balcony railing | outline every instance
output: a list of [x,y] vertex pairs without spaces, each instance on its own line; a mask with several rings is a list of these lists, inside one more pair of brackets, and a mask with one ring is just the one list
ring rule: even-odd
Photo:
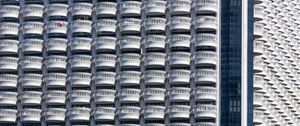
[[165,71],[153,70],[147,70],[149,71],[145,71],[145,73],[143,75],[144,80],[145,84],[164,84],[165,82],[165,77],[166,73]]
[[102,15],[116,15],[117,9],[117,3],[111,2],[99,2],[95,5],[94,10],[95,11],[97,15],[101,16]]
[[17,86],[18,81],[16,80],[18,80],[18,76],[17,75],[9,74],[0,74],[0,87],[4,87],[2,88],[9,87],[16,88]]
[[6,39],[2,39],[1,41],[0,39],[0,53],[6,54],[7,53],[11,53],[16,54],[18,51],[18,47],[19,41]]
[[8,17],[18,18],[19,16],[19,12],[20,8],[19,6],[11,5],[2,5],[0,8],[0,16],[1,18]]
[[166,10],[166,1],[146,1],[143,7],[145,11],[146,14],[149,15],[164,14]]
[[73,3],[69,9],[71,11],[72,15],[86,15],[91,16],[92,12],[92,7],[93,5],[89,3]]
[[22,87],[41,87],[42,85],[42,74],[22,74],[24,75],[20,76],[19,81],[20,82]]
[[116,73],[112,72],[106,72],[102,71],[104,72],[97,72],[93,77],[94,81],[96,85],[115,85],[116,77]]
[[62,16],[66,17],[68,13],[68,5],[64,4],[50,4],[45,8],[45,12],[46,11],[48,16]]

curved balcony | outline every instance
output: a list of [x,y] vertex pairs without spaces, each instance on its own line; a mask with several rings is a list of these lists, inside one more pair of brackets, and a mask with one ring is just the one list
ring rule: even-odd
[[168,114],[170,119],[189,119],[190,117],[190,106],[182,105],[171,105],[173,106],[169,106],[168,109]]
[[194,75],[194,79],[195,83],[217,83],[217,71],[212,69],[199,69],[195,71]]
[[118,94],[119,102],[124,103],[133,103],[131,102],[138,103],[140,100],[140,96],[141,90],[139,89],[121,89],[120,91],[119,89],[117,96]]
[[191,57],[191,53],[185,52],[173,52],[169,54],[169,62],[171,66],[189,66],[190,64]]
[[58,108],[49,108],[45,110],[43,114],[43,118],[44,117],[46,122],[63,122],[65,121],[66,109]]
[[139,120],[140,114],[140,107],[126,106],[122,107],[120,107],[118,111],[119,120]]
[[101,36],[103,37],[99,37],[94,40],[93,44],[94,46],[97,51],[110,50],[116,50],[116,43],[117,39],[115,37],[111,37]]
[[46,74],[46,75],[44,79],[45,83],[47,87],[65,87],[66,85],[66,80],[67,74],[59,73],[50,73]]
[[64,91],[59,91],[51,90],[53,91],[49,91],[45,92],[43,98],[46,104],[49,105],[65,104],[66,100],[66,92]]
[[0,18],[19,18],[19,12],[20,8],[19,6],[11,5],[1,5],[0,10]]
[[148,35],[145,37],[144,44],[145,48],[148,49],[157,49],[155,48],[160,49],[165,49],[165,44],[166,44],[165,40],[166,42],[166,38],[165,36],[157,35]]
[[42,111],[41,109],[21,109],[18,114],[19,117],[21,122],[39,122],[41,121],[41,117]]
[[136,16],[141,14],[141,9],[142,3],[138,1],[124,1],[122,2],[121,2],[119,7],[120,13],[123,16],[127,16],[125,15],[132,16]]
[[113,103],[115,102],[115,98],[116,90],[106,89],[98,89],[100,90],[95,90],[97,91],[93,92],[93,98],[96,104],[97,103]]
[[205,14],[210,13],[214,13],[218,12],[218,4],[217,0],[197,0],[196,2],[195,0],[194,8],[196,12],[196,13],[200,14],[203,13]]
[[255,20],[259,21],[263,20],[265,16],[264,15],[264,7],[260,5],[255,5],[254,7],[254,11],[253,15]]
[[62,21],[49,21],[47,25],[46,24],[47,33],[50,34],[65,34],[65,35],[67,34],[67,30],[68,22]]
[[43,75],[41,74],[22,74],[19,79],[19,83],[20,82],[22,87],[25,88],[25,87],[29,88],[36,87],[41,87],[42,85],[42,79]]
[[203,105],[198,105],[193,107],[193,111],[195,119],[196,118],[217,118],[217,107],[214,105],[209,105],[201,104]]
[[170,29],[174,31],[189,31],[191,26],[191,18],[187,17],[182,17],[176,16],[178,17],[174,17],[170,18],[169,25],[170,25]]
[[121,20],[119,25],[121,33],[122,32],[128,33],[135,32],[140,32],[141,30],[141,21],[140,19],[130,18],[126,18],[122,20]]
[[18,110],[10,109],[0,109],[0,121],[2,122],[15,123],[17,120],[17,114]]
[[119,43],[120,49],[123,50],[130,50],[134,49],[139,50],[141,47],[140,48],[141,44],[141,37],[135,36],[123,36],[125,37],[121,37]]
[[0,22],[0,36],[12,35],[17,36],[18,36],[19,30],[19,24],[17,23],[6,22],[2,22],[1,24]]
[[119,59],[118,57],[118,61],[121,67],[140,67],[140,62],[141,56],[140,54],[132,53],[123,53],[125,54],[120,54]]
[[94,59],[95,67],[98,68],[115,68],[116,60],[116,55],[110,54],[101,54],[97,55]]
[[97,20],[96,24],[94,24],[95,31],[98,33],[115,33],[117,26],[117,22],[116,20],[106,19],[100,19],[98,20]]
[[19,41],[6,39],[2,39],[1,41],[0,39],[0,53],[3,54],[17,54],[18,52],[18,47]]
[[90,103],[90,99],[91,91],[85,90],[74,90],[68,93],[70,94],[68,96],[71,104],[88,104]]
[[193,94],[195,95],[193,95],[195,100],[198,101],[209,101],[213,100],[213,101],[217,100],[217,89],[214,87],[196,87],[198,88],[194,89]]
[[165,124],[155,123],[146,123],[148,124],[144,124],[144,126],[165,126]]
[[264,120],[264,118],[265,116],[263,111],[255,110],[254,109],[253,116],[253,120],[254,124],[258,125],[259,124],[263,124]]
[[199,123],[194,123],[193,126],[217,126],[217,124],[212,122],[197,122]]
[[73,34],[76,33],[86,33],[91,34],[92,32],[92,22],[87,20],[76,20],[72,22],[71,25],[71,30]]
[[253,85],[254,89],[262,89],[264,86],[264,80],[263,76],[255,75],[253,77]]
[[24,25],[23,23],[21,29],[24,35],[25,34],[34,34],[43,35],[43,33],[44,27],[43,29],[44,23],[40,22],[35,22],[31,21],[29,22],[24,22]]
[[89,69],[91,66],[91,59],[92,57],[88,55],[74,55],[72,56],[71,56],[69,61],[70,65],[71,68],[74,69]]
[[0,71],[17,71],[18,69],[18,62],[19,58],[11,57],[0,57]]
[[253,49],[254,55],[263,55],[264,51],[264,42],[260,41],[254,41],[254,48]]
[[148,83],[149,85],[154,84],[163,85],[165,82],[165,77],[166,73],[165,71],[153,70],[148,70],[150,71],[145,71],[143,75],[144,82],[147,86]]
[[115,16],[117,12],[117,5],[119,4],[112,2],[99,2],[95,5],[94,10],[96,13],[96,15],[103,16],[101,15],[106,15]]
[[193,21],[194,21],[195,28],[198,29],[207,31],[208,30],[217,30],[218,28],[218,22],[216,17],[210,16],[198,16],[200,17],[196,17]]
[[149,32],[152,31],[165,31],[166,25],[166,19],[164,18],[147,18],[144,23],[144,25],[146,32],[149,31]]
[[89,121],[90,119],[90,115],[91,109],[89,108],[83,108],[75,107],[77,108],[73,108],[68,111],[68,116],[70,120],[70,121],[74,122],[83,121]]
[[158,119],[164,119],[165,113],[165,107],[163,106],[147,106],[143,108],[143,115],[145,120],[151,120],[155,119],[153,120]]
[[35,17],[42,18],[43,16],[43,11],[44,7],[43,5],[35,4],[25,4],[23,7],[22,5],[21,12],[24,18],[28,18]]
[[168,96],[170,101],[189,101],[190,99],[191,93],[190,95],[191,90],[190,88],[178,87],[172,87],[174,88],[170,88],[168,92]]
[[254,94],[253,99],[254,97],[253,103],[254,107],[259,107],[263,106],[264,98],[263,99],[263,94],[262,93],[258,93],[254,92]]
[[198,51],[200,52],[195,52],[194,55],[194,60],[196,65],[216,65],[218,64],[217,53],[212,51]]
[[50,52],[66,52],[67,50],[67,45],[68,41],[67,39],[53,38],[49,38],[47,42],[46,40],[45,46],[47,51]]
[[162,1],[156,0],[154,1],[146,1],[143,7],[144,11],[145,9],[145,14],[148,15],[165,15],[166,11],[166,1]]
[[190,76],[191,72],[188,70],[178,69],[174,69],[176,70],[171,70],[169,73],[168,77],[169,81],[169,83],[174,84],[182,84],[180,83],[188,84],[190,81]]
[[18,79],[18,75],[8,74],[0,74],[0,88],[5,88],[3,89],[8,88],[17,88]]
[[17,97],[18,93],[16,92],[7,92],[3,91],[1,92],[0,93],[0,106],[16,106],[17,104]]
[[204,47],[206,46],[213,47],[217,48],[218,47],[217,36],[215,34],[201,33],[202,34],[197,34],[195,37],[195,42],[194,42],[196,47],[200,47],[204,46]]
[[73,38],[68,44],[70,47],[71,51],[89,51],[91,50],[92,40],[91,38],[77,37],[75,38]]
[[191,1],[189,0],[171,0],[170,2],[169,0],[168,7],[169,9],[171,14],[189,14],[191,9]]
[[143,92],[143,96],[144,100],[146,103],[157,102],[164,102],[165,100],[165,92],[166,90],[162,88],[146,88]]
[[46,11],[48,17],[52,17],[57,16],[67,17],[68,11],[68,5],[66,4],[48,4],[50,5],[46,6],[45,12]]
[[25,71],[30,70],[42,70],[42,63],[43,65],[42,61],[43,59],[42,57],[32,56],[26,56],[27,57],[23,57],[21,60],[21,66],[22,70],[27,70]]
[[46,69],[51,70],[65,70],[67,65],[67,58],[66,56],[52,55],[51,56],[47,56],[44,62],[45,66],[46,64]]
[[112,72],[108,72],[102,71],[101,72],[97,72],[93,77],[95,85],[99,86],[102,85],[115,85],[116,77],[116,73]]
[[254,72],[262,72],[264,69],[264,63],[262,59],[260,58],[254,58],[253,63],[253,68]]
[[93,5],[89,3],[73,3],[70,8],[70,9],[72,16],[80,15],[84,15],[91,16],[92,14],[92,9]]
[[82,86],[90,86],[91,84],[91,75],[90,73],[78,72],[73,72],[75,73],[71,73],[68,78],[69,81],[71,86],[73,87]]
[[93,112],[94,120],[96,121],[100,120],[98,121],[103,121],[103,120],[107,121],[111,121],[115,120],[115,113],[116,109],[112,107],[98,107],[96,108],[95,108]]
[[20,101],[22,105],[40,105],[42,100],[42,92],[32,91],[27,91],[20,93],[18,97],[18,98]]
[[43,47],[43,40],[39,39],[26,39],[22,41],[20,45],[21,49],[22,52],[25,53],[42,53]]
[[120,85],[138,85],[140,84],[141,74],[140,72],[136,71],[123,71],[119,73],[118,78]]
[[253,27],[254,31],[253,34],[255,38],[259,38],[263,37],[264,33],[263,28],[263,24],[258,23],[254,23],[254,29]]
[[170,35],[169,40],[169,44],[171,48],[189,48],[191,43],[191,36],[189,35],[180,34],[176,34],[174,35]]
[[146,53],[143,58],[144,63],[145,67],[150,67],[154,66],[153,67],[157,66],[164,67],[165,65],[166,58],[166,54],[162,53],[157,53],[153,52],[151,53]]

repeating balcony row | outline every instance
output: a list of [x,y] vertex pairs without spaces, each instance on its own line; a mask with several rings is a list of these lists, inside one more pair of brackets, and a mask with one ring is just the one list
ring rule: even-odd
[[165,15],[167,8],[171,14],[189,14],[192,7],[195,8],[195,13],[216,13],[218,9],[217,0],[197,0],[193,3],[188,0],[173,0],[168,2],[164,1],[148,1],[144,3],[137,1],[127,1],[121,2],[118,7],[118,4],[114,2],[100,2],[95,5],[88,3],[74,3],[69,6],[66,4],[50,4],[45,7],[43,5],[33,4],[27,4],[21,7],[13,5],[5,5],[1,6],[0,11],[0,18],[8,17],[18,18],[20,12],[24,18],[37,17],[42,18],[44,12],[49,16],[67,16],[69,11],[73,15],[87,15],[91,16],[93,11],[99,16],[106,16],[108,15],[113,16],[117,15],[117,10],[119,10],[121,15],[141,15],[142,9],[148,15]]
[[160,106],[146,106],[142,111],[140,107],[127,106],[121,107],[117,110],[111,107],[97,107],[92,110],[89,108],[73,108],[68,110],[59,108],[50,108],[43,111],[39,109],[23,109],[19,111],[10,109],[0,109],[1,114],[0,119],[1,122],[15,122],[19,116],[21,122],[40,122],[42,117],[44,117],[45,121],[48,122],[54,121],[58,122],[62,122],[66,120],[66,116],[68,116],[69,120],[73,122],[84,121],[89,121],[92,115],[95,121],[105,120],[109,121],[110,120],[114,120],[117,118],[120,120],[138,120],[142,117],[147,120],[161,120],[165,118],[165,116],[172,119],[177,119],[181,118],[188,119],[192,115],[196,118],[204,118],[213,119],[217,117],[217,109],[215,105],[198,105],[193,107],[181,105],[173,105],[167,108]]

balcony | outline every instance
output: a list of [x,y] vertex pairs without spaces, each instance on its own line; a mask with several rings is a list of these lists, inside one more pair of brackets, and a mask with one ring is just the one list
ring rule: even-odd
[[91,85],[91,75],[90,73],[78,72],[73,72],[75,73],[71,73],[68,78],[69,81],[71,86],[73,87],[82,86],[87,86],[87,87]]
[[74,69],[90,69],[91,65],[91,59],[92,57],[88,55],[74,55],[72,56],[71,56],[69,61],[70,65],[71,68]]
[[34,34],[43,35],[43,33],[44,27],[43,29],[44,23],[40,22],[35,22],[31,21],[29,22],[24,22],[24,25],[23,23],[21,29],[23,32],[23,34]]
[[253,69],[255,73],[260,72],[262,72],[264,69],[264,64],[263,59],[259,58],[254,58],[253,61],[254,62],[253,65]]
[[65,121],[66,109],[58,108],[49,108],[45,110],[43,114],[43,118],[44,117],[46,122],[63,122]]
[[9,35],[18,36],[19,30],[19,24],[17,23],[6,22],[2,22],[1,24],[0,22],[0,36],[4,36]]
[[141,14],[141,9],[142,3],[138,1],[125,1],[121,2],[119,7],[120,13],[123,16],[137,16]]
[[113,103],[115,102],[115,98],[116,90],[106,89],[98,89],[100,90],[95,90],[97,91],[93,92],[93,97],[94,101],[96,104],[99,103]]
[[198,101],[216,101],[218,96],[217,93],[218,93],[216,88],[214,87],[198,87],[194,89],[193,94],[195,95],[193,95],[195,100]]
[[91,110],[90,108],[76,107],[77,108],[73,108],[68,111],[68,113],[67,113],[70,120],[70,121],[75,122],[85,121],[89,121],[90,119],[90,114]]
[[108,68],[115,68],[116,60],[116,55],[110,54],[100,54],[96,56],[94,60],[95,66],[97,68],[103,68],[101,69]]
[[43,16],[43,11],[44,7],[43,5],[33,4],[26,4],[21,8],[21,12],[24,18],[30,18],[35,17],[42,18]]
[[46,74],[46,75],[44,79],[45,83],[47,87],[65,87],[66,85],[66,80],[67,74],[59,73],[50,73]]
[[42,92],[32,91],[27,91],[20,93],[18,97],[18,98],[20,101],[22,105],[40,105],[42,100]]
[[0,57],[0,71],[17,71],[18,69],[18,62],[19,58],[11,57]]
[[160,102],[164,102],[165,100],[165,89],[163,88],[146,88],[143,92],[143,97],[145,102],[147,103]]
[[71,51],[75,52],[79,51],[77,52],[84,51],[89,51],[91,50],[92,40],[91,38],[77,37],[75,38],[73,38],[68,44],[70,47]]
[[191,53],[185,52],[173,52],[169,54],[169,62],[171,66],[189,66],[190,64],[191,57]]
[[84,33],[91,34],[92,32],[92,22],[87,20],[76,20],[72,22],[71,25],[71,30],[73,34],[76,33]]
[[196,65],[212,65],[216,66],[218,64],[217,53],[212,51],[198,51],[200,52],[195,52],[194,55],[194,60]]
[[121,20],[119,25],[120,29],[120,31],[125,33],[140,32],[141,30],[141,21],[140,19],[130,18],[126,18],[122,20]]
[[117,3],[111,2],[99,2],[95,5],[94,10],[96,13],[96,15],[100,16],[104,15],[115,16],[117,12]]
[[215,105],[208,105],[203,104],[195,106],[193,108],[194,117],[197,118],[206,118],[204,119],[211,118],[217,118],[217,109]]
[[32,56],[25,56],[27,57],[23,57],[21,60],[21,66],[22,70],[27,70],[25,71],[32,70],[42,70],[42,66],[43,62],[42,64],[43,59],[42,57]]
[[65,104],[66,100],[66,91],[58,91],[53,90],[45,92],[43,98],[46,104],[49,105],[56,105]]
[[145,73],[143,75],[144,83],[147,85],[155,84],[156,85],[164,85],[165,81],[165,76],[166,72],[165,71],[153,70],[148,70],[150,71],[145,71]]
[[1,92],[0,93],[0,106],[16,106],[17,104],[17,97],[18,93],[17,92],[13,92],[3,91]]
[[196,17],[193,21],[194,21],[195,28],[201,30],[210,31],[214,31],[218,29],[218,22],[216,17],[210,16],[198,16],[200,17]]
[[45,10],[47,14],[48,17],[54,17],[56,16],[67,17],[68,11],[68,5],[66,4],[49,4],[46,8]]
[[217,71],[212,69],[199,69],[195,71],[194,75],[194,79],[195,83],[217,83]]
[[254,23],[254,30],[253,34],[255,38],[259,38],[263,37],[264,33],[263,26],[263,24],[259,23]]
[[253,103],[254,107],[259,107],[263,106],[264,98],[263,99],[263,94],[262,93],[258,93],[254,92],[254,95],[253,100],[254,98]]
[[17,121],[17,112],[19,111],[12,109],[0,109],[0,120],[1,122],[14,123]]
[[27,73],[29,74],[22,74],[19,79],[20,85],[21,83],[22,88],[26,88],[41,87],[42,85],[42,76],[44,75],[40,74],[33,74]]
[[39,122],[41,121],[41,117],[42,111],[41,109],[21,109],[18,114],[18,118],[19,117],[21,122]]
[[265,16],[264,13],[264,7],[260,5],[255,5],[254,7],[254,11],[253,15],[254,13],[253,17],[254,15],[254,20],[259,21],[263,20]]
[[145,120],[155,120],[159,119],[163,120],[165,115],[165,107],[163,106],[147,106],[143,108],[143,115]]
[[118,94],[119,102],[124,103],[139,103],[140,99],[140,95],[141,91],[140,89],[132,89],[126,88],[128,89],[123,89],[119,90],[117,96]]
[[67,30],[68,22],[62,21],[49,21],[47,25],[46,24],[47,33],[50,34],[62,34],[66,35],[67,34]]
[[112,107],[98,107],[96,108],[95,108],[93,112],[94,120],[97,121],[104,121],[102,120],[109,121],[114,121],[115,119],[115,113],[116,109]]
[[191,9],[191,1],[189,0],[170,0],[168,4],[168,8],[169,8],[171,14],[175,15],[176,14],[189,14]]
[[141,74],[140,72],[136,71],[123,71],[119,73],[118,78],[120,85],[138,85],[140,84]]
[[116,77],[116,73],[112,72],[109,72],[101,71],[102,72],[98,72],[93,76],[94,82],[96,86],[107,85],[115,85]]
[[118,111],[119,120],[139,120],[140,114],[140,107],[126,106],[122,107],[120,107]]
[[253,115],[253,119],[254,125],[256,125],[263,124],[264,120],[264,118],[265,116],[263,111],[255,110],[254,109]]
[[147,18],[144,23],[144,25],[146,32],[157,31],[165,31],[166,23],[166,19],[164,18]]
[[2,39],[1,41],[0,39],[0,53],[3,54],[17,54],[18,52],[18,47],[19,41],[6,39]]
[[20,47],[22,52],[25,53],[42,53],[43,47],[43,40],[41,39],[25,39],[21,42]]
[[218,47],[217,36],[214,34],[204,33],[200,33],[202,34],[197,34],[195,37],[195,42],[194,42],[196,47],[203,47],[201,46],[205,47],[205,46],[217,48]]
[[166,38],[165,36],[157,35],[148,35],[145,37],[144,44],[145,48],[148,49],[165,49],[165,44],[166,44],[165,40],[166,42]]
[[107,37],[101,36],[103,37],[99,37],[94,40],[93,44],[95,48],[97,51],[110,50],[116,50],[116,43],[117,39],[114,37]]
[[171,105],[173,106],[169,106],[168,109],[168,114],[170,119],[189,119],[190,117],[190,106],[182,105]]
[[168,24],[169,24],[171,30],[174,31],[189,31],[191,26],[191,18],[189,17],[182,17],[176,16],[178,17],[174,17],[170,18],[170,20]]
[[212,122],[197,122],[199,123],[194,123],[193,126],[217,126],[217,124]]
[[46,69],[49,70],[65,70],[67,65],[67,58],[66,56],[52,55],[51,56],[47,56],[45,60],[44,61],[45,66],[46,64]]
[[9,88],[17,88],[18,79],[18,75],[8,74],[0,74],[0,88],[4,88],[2,89]]
[[71,104],[90,104],[90,99],[91,91],[85,90],[72,90],[69,94],[68,96]]
[[196,13],[200,14],[205,13],[203,14],[212,13],[217,13],[218,11],[218,4],[217,0],[197,0],[196,2],[195,0],[194,8],[196,12]]
[[92,9],[93,5],[89,3],[73,3],[71,6],[69,11],[71,12],[72,16],[81,15],[92,16]]
[[169,73],[168,77],[169,81],[169,83],[174,84],[189,84],[190,80],[190,76],[191,72],[188,70],[178,69],[174,69],[176,70],[171,70]]
[[151,53],[146,53],[143,58],[144,63],[145,67],[164,67],[165,65],[166,58],[166,54],[164,53],[157,53],[153,52]]
[[97,20],[96,24],[94,24],[95,31],[98,33],[115,33],[117,26],[117,22],[116,20],[108,19],[100,19],[98,20]]
[[173,102],[174,101],[189,101],[190,99],[191,93],[190,95],[191,90],[190,88],[178,87],[172,87],[174,88],[170,88],[168,92],[169,101]]
[[168,39],[171,48],[189,48],[190,46],[191,40],[191,36],[189,35],[180,34],[176,34],[174,35],[170,35],[169,40]]
[[144,126],[165,126],[165,124],[155,123],[146,123],[148,124],[144,124]]
[[46,41],[45,45],[47,52],[66,52],[67,50],[67,44],[68,40],[67,39],[53,38],[49,38],[47,42]]
[[145,9],[145,14],[148,15],[165,15],[166,11],[166,1],[162,1],[156,0],[158,1],[146,1],[143,7],[144,11]]
[[140,54],[132,53],[123,53],[125,54],[120,54],[120,57],[119,55],[118,61],[121,67],[130,67],[128,68],[135,67],[140,67],[140,62],[141,56]]
[[141,44],[141,37],[135,36],[123,36],[125,37],[121,37],[119,43],[118,43],[120,47],[121,50],[131,50],[135,49],[136,50],[140,50],[141,46],[140,48]]
[[253,82],[253,86],[255,90],[258,90],[263,88],[264,86],[264,80],[263,76],[255,75],[254,74]]
[[2,5],[0,8],[0,18],[19,18],[19,12],[20,8],[19,6],[11,5]]
[[264,51],[264,42],[260,41],[254,41],[254,48],[253,49],[254,55],[263,55]]

